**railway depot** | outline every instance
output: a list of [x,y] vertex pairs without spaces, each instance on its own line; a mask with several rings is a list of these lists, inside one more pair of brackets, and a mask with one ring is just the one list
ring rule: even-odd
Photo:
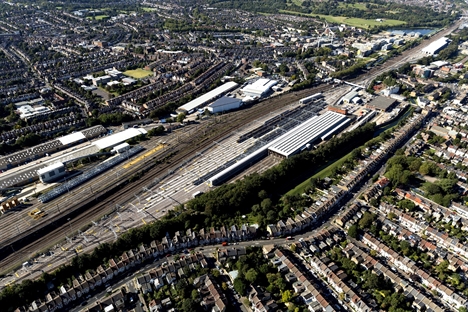
[[[122,230],[145,224],[160,217],[175,205],[185,202],[200,192],[206,192],[212,187],[220,185],[245,172],[249,168],[260,162],[268,167],[276,164],[283,158],[290,157],[344,131],[354,120],[353,116],[349,116],[328,110],[329,104],[323,94],[304,91],[302,97],[297,98],[293,95],[289,95],[289,105],[281,104],[278,100],[271,104],[269,98],[257,104],[244,109],[256,111],[248,116],[250,123],[245,124],[245,112],[241,110],[230,114],[239,125],[235,132],[229,131],[219,135],[219,139],[206,141],[198,147],[198,152],[189,152],[177,154],[181,161],[176,165],[164,164],[164,173],[156,178],[144,180],[148,184],[142,184],[143,193],[125,195],[126,201],[134,199],[133,204],[121,205],[119,200],[112,205],[103,203],[100,209],[120,212],[125,211],[134,216],[125,220],[120,217],[119,226],[115,223],[109,225],[107,234],[116,237]],[[180,141],[181,133],[186,132],[187,143],[196,140],[191,129],[199,129],[204,124],[209,133],[211,129],[209,121],[191,124],[175,131],[167,144],[150,140],[151,144],[145,148],[137,146],[130,149],[121,144],[129,139],[147,133],[143,128],[129,128],[78,147],[73,151],[63,154],[64,163],[79,153],[113,148],[118,150],[122,145],[123,152],[83,174],[58,185],[39,196],[38,214],[33,218],[26,218],[29,223],[24,223],[20,211],[9,212],[6,216],[12,224],[6,228],[3,242],[14,242],[18,235],[18,230],[30,233],[31,226],[40,226],[52,218],[59,218],[65,207],[75,207],[79,203],[91,203],[101,192],[105,192],[124,180],[127,174],[146,166],[148,160],[153,159],[158,155],[170,153],[182,144],[184,140]],[[265,115],[265,108],[273,111]],[[343,105],[336,109],[346,109]],[[212,121],[219,119],[215,116]]]

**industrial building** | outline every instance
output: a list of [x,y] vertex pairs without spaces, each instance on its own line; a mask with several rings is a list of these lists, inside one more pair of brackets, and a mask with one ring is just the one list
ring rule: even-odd
[[[130,139],[146,133],[148,132],[141,128],[132,128],[106,137],[102,139],[98,140],[91,144],[83,146],[66,153],[62,153],[59,155],[42,163],[36,163],[13,172],[6,171],[0,178],[0,188],[8,188],[8,187],[24,185],[30,183],[38,179],[38,171],[55,163],[59,162],[64,164],[82,157],[86,157],[98,153],[101,149],[111,148]],[[82,132],[76,132],[53,141],[57,144],[64,147],[68,147],[71,143],[84,140],[88,138],[90,134],[84,131]],[[99,128],[93,128],[93,132],[101,133]],[[37,147],[29,149],[32,151],[36,151]],[[38,153],[43,153],[43,151],[38,151]],[[100,127],[105,130],[101,125]]]
[[247,96],[254,97],[258,97],[258,98],[262,97],[266,95],[270,92],[272,87],[279,83],[275,80],[266,79],[262,78],[263,79],[259,79],[253,83],[246,86],[242,89],[240,90]]
[[62,177],[66,175],[67,172],[64,164],[60,162],[53,164],[46,167],[38,170],[37,173],[41,182],[45,183],[49,183],[57,180]]
[[392,98],[380,96],[378,96],[366,105],[366,107],[375,110],[384,112],[388,111],[395,106],[398,102],[397,100]]
[[347,104],[351,102],[354,98],[358,97],[358,91],[354,89],[355,90],[353,90],[345,95],[342,99],[343,102]]
[[120,144],[116,146],[112,149],[113,152],[121,154],[122,153],[126,151],[132,147],[127,143],[123,143],[121,144]]
[[421,51],[427,55],[433,55],[438,53],[439,52],[449,44],[451,40],[446,37],[443,37],[433,42],[426,47],[421,50]]
[[223,96],[208,106],[207,107],[208,111],[213,114],[231,110],[239,108],[242,104],[242,101],[239,99]]
[[130,128],[125,130],[106,137],[102,139],[95,141],[92,145],[96,146],[99,150],[100,150],[116,146],[117,145],[128,140],[143,134],[144,136],[147,132],[145,129],[141,128]]
[[269,147],[270,153],[274,153],[286,158],[288,158],[304,149],[308,145],[313,143],[321,139],[325,136],[328,137],[342,129],[351,121],[343,115],[332,111],[329,111],[322,115],[314,117],[283,135],[274,141],[274,144]]
[[348,110],[345,108],[344,108],[337,106],[333,106],[331,105],[327,107],[327,110],[331,111],[345,115],[349,114],[348,113]]
[[0,158],[0,170],[6,170],[15,166],[23,164],[40,158],[55,152],[62,150],[66,148],[94,138],[104,134],[108,131],[103,126],[100,125],[85,129],[79,132],[75,132],[57,139],[47,142],[1,157]]
[[318,100],[324,98],[323,94],[321,93],[317,93],[310,96],[300,99],[299,102],[301,104],[307,104],[312,101]]
[[226,93],[236,88],[239,85],[235,82],[230,81],[199,97],[179,107],[176,111],[178,113],[185,113],[185,114],[193,112],[194,110],[211,102],[215,100]]
[[306,148],[308,144],[312,144],[320,139],[324,140],[343,129],[351,121],[346,116],[333,112],[327,112],[320,116],[315,116],[295,127],[291,130],[259,148],[250,154],[236,161],[235,163],[211,176],[208,180],[209,185],[214,186],[219,185],[227,180],[268,155],[269,152],[281,155],[281,157],[288,157]]

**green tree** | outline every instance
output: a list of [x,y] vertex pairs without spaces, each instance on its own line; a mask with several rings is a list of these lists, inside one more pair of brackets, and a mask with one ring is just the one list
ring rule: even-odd
[[370,227],[373,222],[376,216],[369,212],[365,212],[363,216],[359,221],[359,228],[361,229],[365,229]]
[[356,239],[358,236],[358,227],[355,223],[354,225],[350,226],[348,230],[348,235],[351,237]]
[[197,305],[195,301],[189,298],[185,299],[183,299],[182,304],[182,311],[186,312],[190,312],[197,311]]
[[193,301],[194,299],[194,301],[198,299],[199,297],[198,291],[195,289],[193,289],[191,293],[191,297]]
[[253,283],[257,280],[258,274],[256,270],[257,269],[251,268],[245,274],[245,280],[252,284]]
[[177,122],[182,123],[184,120],[186,116],[186,115],[185,113],[182,113],[178,114],[178,115],[176,119]]
[[281,295],[282,301],[283,303],[287,303],[291,301],[292,297],[291,291],[290,290],[287,290],[283,291]]
[[237,277],[234,281],[234,288],[238,294],[242,296],[245,295],[247,288],[247,284],[245,280],[239,277]]

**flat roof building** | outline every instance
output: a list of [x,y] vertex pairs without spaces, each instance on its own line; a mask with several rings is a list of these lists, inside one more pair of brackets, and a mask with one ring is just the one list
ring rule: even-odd
[[70,134],[59,138],[57,139],[64,145],[66,145],[75,143],[86,140],[87,139],[83,133],[81,132],[75,132]]
[[46,183],[53,182],[66,175],[66,168],[63,163],[59,162],[54,164],[53,164],[46,167],[38,170],[37,173],[41,182]]
[[345,95],[342,99],[344,103],[350,103],[352,100],[353,99],[358,96],[358,92],[354,90],[350,92]]
[[421,50],[424,53],[428,55],[432,55],[437,54],[441,50],[447,46],[451,40],[446,37],[443,37],[433,42],[426,47]]
[[380,111],[387,111],[394,107],[398,102],[396,99],[387,97],[379,96],[366,105],[367,107],[368,108]]
[[187,113],[196,109],[213,101],[222,95],[236,88],[239,85],[235,82],[230,81],[226,83],[203,95],[179,107],[176,111],[178,113]]
[[102,139],[98,140],[93,143],[93,145],[98,147],[100,151],[101,150],[107,148],[113,147],[132,138],[136,137],[143,134],[146,134],[147,132],[145,129],[141,128],[130,128],[125,130],[106,137]]
[[257,97],[261,97],[265,96],[268,92],[270,92],[271,88],[278,83],[276,80],[272,80],[263,78],[259,79],[253,83],[246,86],[242,89],[241,90],[246,96]]
[[275,140],[275,143],[269,147],[269,151],[287,158],[303,150],[307,145],[315,142],[322,138],[322,136],[329,135],[331,130],[336,129],[335,131],[341,130],[350,120],[345,116],[336,112],[328,111],[322,115],[314,117],[293,129],[279,138]]
[[242,104],[242,100],[235,98],[223,96],[208,106],[207,109],[213,114],[221,112],[239,108]]

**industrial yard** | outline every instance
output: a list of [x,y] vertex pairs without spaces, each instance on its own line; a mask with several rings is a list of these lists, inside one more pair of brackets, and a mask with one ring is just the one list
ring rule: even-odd
[[[224,2],[93,1],[0,2],[0,249],[0,310],[11,312],[80,312],[325,311],[465,311],[468,307],[466,247],[467,158],[466,107],[468,32],[466,4],[437,0],[429,6],[419,1],[396,1],[372,3],[334,3],[302,1]],[[330,23],[325,13],[335,16],[372,21],[373,28]],[[388,21],[398,20],[409,29],[387,29]]]

